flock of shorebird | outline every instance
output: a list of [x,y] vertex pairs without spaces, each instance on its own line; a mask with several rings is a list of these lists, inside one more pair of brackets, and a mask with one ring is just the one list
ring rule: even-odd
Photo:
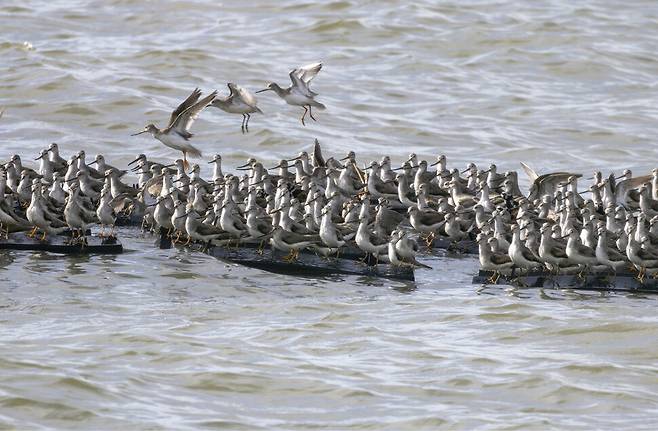
[[636,268],[638,278],[658,274],[658,168],[647,176],[635,177],[627,170],[619,177],[596,172],[587,191],[578,191],[578,174],[563,172],[539,175],[523,164],[532,184],[528,197],[520,192],[517,171],[499,173],[493,164],[484,171],[471,162],[464,170],[448,169],[446,157],[441,155],[431,164],[413,154],[399,167],[393,168],[389,156],[359,167],[354,151],[338,161],[332,157],[325,160],[317,140],[312,153],[303,152],[269,169],[252,157],[236,169],[243,174],[224,174],[220,154],[207,161],[214,166],[212,177],[204,180],[196,163],[188,173],[181,158],[171,165],[158,164],[141,154],[129,164],[139,178],[136,188],[121,182],[126,171],[107,164],[102,154],[87,164],[84,151],[63,160],[55,143],[40,152],[38,170],[27,168],[16,154],[0,170],[0,226],[5,233],[30,230],[31,237],[41,230],[41,238],[70,229],[83,238],[86,228],[93,223],[101,224],[101,236],[114,227],[117,215],[122,213],[143,219],[144,225],[166,233],[177,241],[236,246],[245,241],[257,241],[288,253],[287,260],[293,261],[304,248],[323,256],[338,256],[344,248],[360,249],[367,256],[397,265],[426,266],[416,260],[419,237],[429,246],[438,238],[451,242],[478,241],[481,267],[500,276],[516,268],[521,273],[544,268],[555,274],[605,269],[615,272],[629,268]]
[[[648,274],[658,277],[658,168],[648,175],[634,177],[628,169],[619,177],[595,172],[586,191],[578,191],[579,174],[560,172],[541,175],[521,163],[532,184],[528,196],[520,191],[517,171],[499,172],[494,164],[484,171],[471,162],[464,170],[448,169],[445,155],[430,164],[413,153],[401,166],[394,168],[389,157],[360,166],[353,151],[339,161],[331,157],[325,160],[317,139],[312,154],[304,152],[269,169],[253,157],[236,169],[243,174],[223,174],[221,154],[207,162],[213,165],[212,177],[204,180],[196,163],[190,170],[186,155],[202,156],[189,142],[191,125],[205,107],[212,106],[243,115],[242,129],[247,131],[250,113],[259,112],[253,93],[229,82],[230,96],[218,100],[216,91],[203,98],[198,88],[172,113],[167,127],[161,129],[150,123],[140,133],[149,133],[166,145],[181,151],[184,157],[173,164],[158,163],[141,154],[128,165],[139,177],[135,187],[121,181],[126,171],[107,164],[101,154],[88,164],[83,150],[64,160],[55,142],[38,154],[39,169],[26,168],[17,154],[0,167],[0,234],[27,230],[33,238],[40,230],[42,238],[71,229],[83,242],[88,225],[97,223],[101,225],[100,236],[113,235],[116,218],[121,214],[143,220],[143,225],[161,231],[178,241],[220,245],[256,241],[289,253],[286,259],[292,262],[304,248],[326,257],[337,256],[346,248],[361,250],[366,257],[399,265],[426,266],[416,260],[419,238],[430,248],[437,237],[450,243],[477,242],[481,267],[494,273],[492,280],[515,271],[521,274],[539,269],[553,274],[635,270],[640,281]],[[285,89],[271,82],[265,90],[274,91],[289,104],[305,107],[301,120],[315,108],[323,108],[308,85],[323,66],[318,63],[291,70],[291,86]]]
[[[201,151],[191,144],[190,139],[193,135],[190,131],[192,125],[202,110],[209,106],[215,107],[229,113],[239,114],[243,116],[241,128],[243,132],[248,132],[249,119],[252,113],[263,113],[258,107],[255,95],[248,90],[234,83],[227,83],[230,94],[224,98],[218,97],[217,90],[201,99],[202,92],[197,87],[172,113],[166,128],[159,128],[153,124],[146,125],[143,130],[132,136],[148,133],[168,147],[173,148],[182,152],[184,164],[188,164],[187,158],[188,154],[194,157],[201,157]],[[307,113],[313,121],[317,121],[312,113],[312,108],[325,109],[323,104],[315,100],[317,93],[311,90],[310,83],[320,71],[323,63],[313,63],[290,70],[289,76],[292,84],[285,89],[273,82],[267,84],[266,88],[255,92],[260,93],[268,91],[273,91],[289,105],[304,107],[304,112],[300,119],[304,126]]]

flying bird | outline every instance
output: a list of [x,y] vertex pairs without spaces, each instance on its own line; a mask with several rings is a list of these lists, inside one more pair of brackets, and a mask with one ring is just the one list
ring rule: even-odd
[[189,142],[193,135],[190,131],[191,127],[203,109],[213,102],[217,95],[217,91],[214,91],[204,98],[200,99],[202,93],[200,89],[196,88],[171,114],[167,127],[161,129],[153,124],[146,125],[142,131],[131,135],[134,136],[146,133],[151,133],[153,137],[169,147],[177,150],[182,151],[185,168],[189,167],[187,160],[187,154],[198,158],[202,157],[202,153]]
[[241,128],[243,133],[248,132],[248,125],[251,113],[263,113],[257,106],[257,101],[255,95],[248,90],[234,83],[227,83],[230,93],[227,97],[214,99],[210,106],[218,108],[229,113],[242,114],[243,118]]
[[320,71],[322,67],[322,63],[313,63],[292,70],[289,74],[292,83],[289,87],[285,88],[280,87],[277,83],[272,82],[268,83],[266,88],[258,91],[256,93],[268,91],[273,91],[288,104],[295,106],[301,106],[305,110],[301,118],[301,122],[305,127],[305,118],[308,113],[313,121],[317,121],[311,112],[313,107],[322,110],[326,109],[325,105],[319,102],[314,99],[318,94],[310,89],[310,83]]

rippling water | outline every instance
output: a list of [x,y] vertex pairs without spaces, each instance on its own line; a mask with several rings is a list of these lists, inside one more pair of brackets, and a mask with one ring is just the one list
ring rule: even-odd
[[[658,322],[655,297],[478,287],[469,283],[477,264],[473,258],[428,258],[435,272],[419,271],[415,286],[350,277],[343,279],[290,278],[229,265],[199,253],[153,248],[153,239],[130,230],[122,236],[128,252],[119,256],[65,257],[44,253],[0,252],[0,428],[39,429],[474,429],[652,429],[658,414]],[[65,154],[83,148],[122,166],[140,151],[166,160],[179,155],[148,138],[127,136],[149,122],[164,123],[171,109],[197,85],[207,92],[232,80],[255,90],[271,80],[285,83],[291,67],[322,59],[326,66],[313,84],[327,108],[304,128],[297,121],[301,112],[267,93],[258,98],[266,116],[253,116],[249,135],[240,134],[240,117],[208,109],[195,125],[196,142],[206,154],[222,153],[229,167],[253,154],[269,162],[308,148],[316,136],[334,156],[355,149],[363,160],[390,154],[398,162],[414,151],[426,159],[445,152],[451,165],[496,163],[501,170],[516,169],[522,159],[543,172],[559,169],[645,172],[656,166],[658,8],[654,1],[507,2],[497,1],[327,1],[323,2],[75,0],[27,1],[0,4],[0,105],[8,109],[0,122],[0,161],[19,151],[26,158],[56,140]]]

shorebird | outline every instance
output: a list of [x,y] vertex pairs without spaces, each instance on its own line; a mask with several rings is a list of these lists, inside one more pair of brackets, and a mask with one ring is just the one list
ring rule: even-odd
[[483,234],[478,234],[476,240],[479,246],[479,259],[482,269],[494,272],[490,280],[490,281],[495,284],[503,271],[510,271],[514,264],[508,254],[503,252],[498,251],[494,252],[489,243],[496,241],[494,237],[490,238]]
[[50,212],[47,208],[44,200],[41,194],[41,187],[35,179],[32,188],[32,199],[26,211],[26,219],[32,224],[33,229],[28,236],[33,238],[39,228],[44,233],[40,240],[44,241],[48,233],[53,234],[58,234],[63,232],[68,228],[65,222],[55,215]]
[[197,240],[206,243],[205,249],[209,247],[212,240],[223,239],[227,239],[225,231],[218,227],[202,223],[199,215],[194,209],[189,208],[188,212],[180,218],[186,217],[185,222],[185,230],[190,240]]
[[[402,231],[397,231],[394,233],[395,239],[395,250],[397,253],[397,257],[399,261],[409,264],[415,267],[419,267],[428,269],[432,269],[431,267],[422,263],[418,262],[415,256],[419,249],[417,242],[410,238],[408,234]],[[389,254],[390,256],[390,249]]]
[[104,188],[100,195],[100,201],[96,213],[100,226],[100,230],[98,235],[102,238],[105,237],[105,228],[109,226],[111,230],[110,231],[109,237],[114,237],[114,227],[116,220],[116,214],[110,203],[112,198],[108,188]]
[[49,155],[49,159],[53,164],[55,170],[59,172],[60,171],[65,171],[67,167],[67,160],[61,157],[59,153],[59,148],[57,143],[51,143],[48,149]]
[[543,264],[540,258],[531,250],[524,245],[520,239],[520,229],[518,225],[515,224],[511,226],[513,237],[512,242],[509,247],[508,254],[515,266],[521,270],[525,270],[528,272],[533,269],[538,268],[542,268]]
[[230,91],[230,94],[224,98],[215,98],[210,105],[229,113],[241,114],[243,118],[241,127],[242,133],[248,132],[248,125],[251,113],[263,113],[257,106],[257,101],[255,95],[248,90],[234,83],[228,83],[227,85]]
[[280,87],[277,83],[271,82],[267,84],[267,88],[257,91],[256,93],[268,91],[273,91],[290,105],[303,107],[305,111],[301,118],[301,122],[305,127],[305,116],[308,113],[312,120],[316,121],[312,114],[312,106],[322,110],[326,109],[325,105],[313,99],[318,95],[310,89],[310,82],[320,71],[322,67],[322,63],[313,63],[292,70],[289,74],[292,85],[286,88]]
[[88,225],[97,221],[96,213],[86,209],[80,198],[78,182],[73,182],[70,186],[70,193],[63,213],[66,224],[73,233],[77,233],[78,238],[82,238],[82,243],[86,242],[86,230]]
[[581,277],[591,267],[599,264],[599,260],[597,259],[595,249],[584,245],[580,242],[578,233],[575,229],[571,228],[567,231],[568,240],[566,248],[566,253],[570,261],[575,264],[581,265],[582,269],[580,273]]
[[627,267],[630,263],[626,256],[618,251],[617,248],[609,247],[607,239],[607,232],[604,227],[598,229],[599,236],[595,252],[596,257],[600,264],[607,266],[616,273],[620,269]]
[[217,95],[217,91],[212,92],[210,95],[200,99],[202,93],[200,89],[196,88],[171,114],[167,127],[161,129],[153,124],[147,124],[142,131],[131,135],[134,136],[146,133],[151,133],[153,137],[169,147],[180,151],[183,153],[185,169],[188,168],[187,156],[188,152],[192,157],[202,157],[201,151],[190,144],[189,140],[194,136],[189,130],[198,116],[203,109],[213,102]]

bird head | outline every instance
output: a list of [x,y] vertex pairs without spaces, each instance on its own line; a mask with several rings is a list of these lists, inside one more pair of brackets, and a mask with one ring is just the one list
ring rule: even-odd
[[275,91],[280,88],[277,83],[270,82],[266,84],[266,88],[256,91],[256,93],[261,93],[267,91]]
[[132,136],[136,136],[145,133],[154,133],[158,130],[156,126],[153,124],[147,124],[142,131],[136,133],[131,135]]

